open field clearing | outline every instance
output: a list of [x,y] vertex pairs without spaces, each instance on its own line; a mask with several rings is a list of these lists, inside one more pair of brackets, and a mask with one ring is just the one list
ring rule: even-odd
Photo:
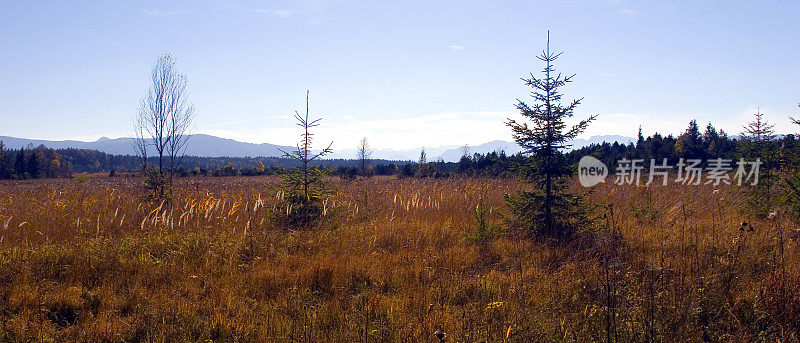
[[236,341],[437,342],[434,331],[444,331],[447,342],[644,341],[797,341],[800,328],[800,276],[796,225],[783,218],[755,220],[746,212],[746,202],[737,187],[687,186],[639,187],[605,184],[595,187],[588,200],[597,204],[595,227],[571,244],[557,246],[522,238],[504,228],[508,210],[503,196],[525,186],[514,179],[403,179],[380,177],[350,181],[330,179],[336,192],[327,202],[324,227],[313,230],[289,230],[273,226],[270,214],[280,195],[277,178],[270,177],[180,178],[171,203],[141,202],[141,180],[129,178],[93,178],[73,180],[0,181],[0,341],[94,341],[175,342]]

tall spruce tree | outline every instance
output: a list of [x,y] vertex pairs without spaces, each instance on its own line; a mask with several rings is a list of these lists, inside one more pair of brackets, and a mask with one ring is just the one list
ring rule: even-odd
[[18,179],[24,179],[26,172],[26,153],[24,148],[21,148],[16,154],[14,165],[14,170],[16,174]]
[[[784,191],[784,202],[789,212],[793,217],[796,222],[800,222],[800,164],[798,164],[798,160],[800,160],[800,151],[797,147],[790,152],[791,155],[789,159],[792,171],[790,175],[786,177],[786,187]],[[790,117],[790,120],[795,124],[800,126],[800,120]]]
[[775,150],[771,148],[775,137],[774,130],[774,124],[767,121],[764,117],[764,113],[760,113],[760,108],[754,115],[754,119],[743,127],[743,131],[739,135],[743,137],[739,142],[739,149],[744,158],[760,158],[766,169],[772,168],[776,159]]
[[596,115],[591,116],[568,128],[564,120],[571,117],[575,109],[580,103],[582,98],[563,104],[561,88],[571,81],[574,75],[566,76],[556,72],[553,64],[561,54],[550,52],[550,41],[548,32],[547,47],[537,58],[545,64],[540,78],[531,73],[529,78],[521,78],[525,85],[532,88],[531,93],[534,103],[530,105],[518,99],[516,107],[527,121],[519,122],[509,118],[505,124],[511,128],[514,139],[528,157],[526,165],[522,167],[522,174],[537,185],[536,191],[519,193],[517,197],[506,196],[515,216],[511,224],[518,227],[527,229],[532,235],[563,239],[571,236],[582,220],[582,198],[567,191],[565,180],[572,172],[563,151],[571,146],[569,142],[583,132]]
[[769,123],[764,117],[764,113],[761,113],[759,108],[755,114],[754,112],[754,119],[742,128],[743,130],[741,134],[745,139],[749,141],[763,144],[765,142],[771,141],[774,137],[774,124]]
[[707,159],[719,158],[717,145],[719,140],[720,135],[710,122],[707,125],[702,137],[703,146],[705,155]]
[[10,179],[13,174],[13,163],[10,155],[3,142],[4,141],[0,141],[0,179]]
[[41,169],[40,165],[39,160],[40,151],[36,149],[31,149],[27,155],[26,170],[27,174],[32,178],[39,178]]
[[682,148],[682,155],[680,156],[689,159],[704,159],[703,137],[697,123],[693,118],[690,122],[685,132],[678,137],[681,142]]
[[749,195],[750,208],[756,215],[763,216],[767,216],[772,210],[773,202],[773,189],[778,179],[776,171],[777,161],[777,157],[776,150],[773,146],[774,134],[774,125],[767,121],[759,109],[754,115],[754,119],[743,127],[743,131],[739,135],[743,137],[739,142],[739,151],[742,157],[749,159],[760,159],[761,163],[759,174],[758,184],[754,187],[746,191]]

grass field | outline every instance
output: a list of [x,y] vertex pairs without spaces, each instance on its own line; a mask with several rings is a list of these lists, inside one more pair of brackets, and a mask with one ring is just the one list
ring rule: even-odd
[[274,227],[269,217],[276,203],[278,179],[272,177],[180,178],[172,203],[142,203],[140,179],[99,177],[68,180],[0,181],[0,341],[175,342],[233,341],[438,342],[433,332],[445,331],[447,342],[655,341],[660,342],[736,341],[797,342],[800,328],[800,270],[796,225],[782,218],[757,220],[748,215],[745,198],[736,187],[689,186],[645,187],[598,185],[588,198],[598,206],[596,226],[569,245],[556,245],[531,241],[503,228],[508,212],[503,196],[526,186],[512,179],[402,179],[378,177],[352,181],[332,180],[336,193],[327,201],[325,226],[315,230],[287,230]]

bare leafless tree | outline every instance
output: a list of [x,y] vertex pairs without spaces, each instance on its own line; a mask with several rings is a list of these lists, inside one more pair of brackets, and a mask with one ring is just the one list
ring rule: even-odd
[[[153,66],[151,76],[151,84],[145,96],[141,100],[134,127],[136,150],[141,160],[142,169],[147,179],[147,185],[156,195],[162,197],[168,194],[176,171],[180,165],[185,152],[186,144],[189,137],[189,132],[195,113],[193,105],[187,103],[186,88],[187,84],[186,77],[175,70],[175,60],[170,54],[164,54],[157,59]],[[148,159],[148,151],[153,151],[157,156],[157,161],[152,166]]]
[[364,137],[360,140],[357,151],[360,162],[361,172],[363,176],[368,176],[367,168],[369,163],[369,160],[373,152],[368,142],[366,137]]
[[462,153],[462,157],[469,157],[469,154],[471,149],[469,145],[470,144],[464,144],[460,149]]

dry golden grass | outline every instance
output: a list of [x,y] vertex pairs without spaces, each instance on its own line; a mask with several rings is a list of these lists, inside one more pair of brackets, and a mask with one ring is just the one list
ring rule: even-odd
[[[747,215],[746,202],[734,187],[722,187],[717,193],[712,186],[624,187],[602,184],[589,196],[593,202],[611,205],[597,209],[597,226],[572,244],[556,246],[525,240],[499,228],[489,240],[474,240],[476,206],[490,209],[489,223],[502,228],[507,210],[503,196],[525,186],[516,181],[495,179],[400,180],[380,177],[349,182],[334,180],[336,195],[327,202],[327,227],[315,230],[284,230],[273,227],[268,217],[276,202],[275,177],[192,178],[182,179],[170,204],[140,202],[140,179],[116,178],[0,182],[0,341],[230,341],[365,342],[382,341],[435,342],[434,332],[441,327],[448,342],[625,341],[798,341],[800,298],[796,225],[783,220],[755,220]],[[752,224],[753,232],[739,230],[742,220]]]

